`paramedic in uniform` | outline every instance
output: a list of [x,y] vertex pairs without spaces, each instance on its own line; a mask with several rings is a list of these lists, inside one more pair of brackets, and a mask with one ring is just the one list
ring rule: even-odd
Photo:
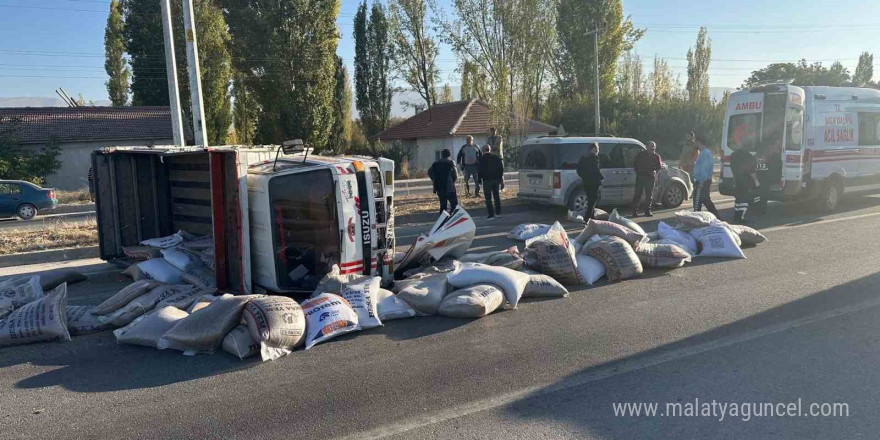
[[754,200],[755,209],[759,215],[766,213],[767,205],[771,188],[778,187],[779,182],[782,178],[783,166],[781,156],[781,149],[779,144],[771,144],[766,147],[761,155],[763,160],[759,162],[757,169],[757,179],[760,184],[758,188],[757,195]]
[[[451,212],[454,211],[458,204],[455,183],[457,179],[456,167],[451,158],[452,153],[448,148],[441,151],[441,159],[435,161],[429,169],[428,174],[432,181],[434,191],[437,195],[440,203],[441,214],[444,211]],[[450,205],[448,211],[446,205]]]
[[474,182],[474,196],[479,198],[480,192],[480,179],[478,171],[478,164],[481,154],[480,149],[473,142],[473,136],[466,136],[466,144],[461,147],[457,157],[457,162],[463,171],[466,190],[466,194],[470,197],[470,189],[469,182],[472,178]]
[[734,179],[734,192],[735,198],[733,223],[743,224],[747,222],[746,217],[749,205],[751,205],[755,199],[753,195],[753,188],[759,188],[760,185],[756,176],[756,161],[753,155],[743,148],[733,151],[730,157],[730,165]]
[[593,218],[595,211],[595,207],[599,200],[600,196],[600,191],[604,177],[600,170],[599,159],[599,144],[594,142],[590,145],[589,150],[587,155],[581,157],[577,166],[577,174],[581,179],[587,200],[587,206],[583,217],[585,222]]

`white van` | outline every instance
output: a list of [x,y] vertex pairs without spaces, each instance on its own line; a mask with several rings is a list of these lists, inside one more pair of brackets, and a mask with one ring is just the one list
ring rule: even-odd
[[815,199],[822,210],[831,211],[835,209],[846,186],[861,181],[880,177],[880,90],[849,87],[799,87],[786,84],[769,84],[730,94],[722,138],[722,178],[718,188],[722,194],[733,195],[733,176],[730,166],[730,156],[733,151],[743,149],[759,156],[758,167],[762,166],[763,152],[772,146],[779,147],[783,171],[781,180],[771,188],[770,198],[778,200],[795,199]]
[[350,157],[326,157],[300,154],[280,155],[278,146],[224,147],[124,147],[99,150],[92,154],[96,183],[96,209],[101,259],[127,264],[124,248],[137,245],[143,240],[170,235],[178,230],[214,237],[216,284],[221,291],[244,294],[264,289],[275,292],[307,292],[337,263],[342,272],[381,276],[386,283],[392,281],[394,248],[393,195],[394,162],[384,158]]
[[[600,145],[599,163],[604,179],[601,190],[600,205],[629,205],[634,197],[636,176],[633,167],[636,155],[647,148],[639,141],[631,138],[603,137],[546,136],[528,140],[523,145],[519,175],[519,198],[539,203],[568,207],[569,210],[578,211],[586,208],[586,195],[576,170],[579,160],[588,153],[589,146],[594,142]],[[689,198],[693,190],[689,175],[685,171],[665,165],[658,175],[654,190],[654,201],[668,208],[678,207]]]

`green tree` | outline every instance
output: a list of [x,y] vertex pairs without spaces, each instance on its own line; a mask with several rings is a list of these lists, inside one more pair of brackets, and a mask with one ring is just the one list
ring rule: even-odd
[[168,86],[165,71],[165,63],[164,46],[160,4],[158,1],[129,0],[120,0],[125,21],[123,34],[125,38],[125,51],[129,54],[131,69],[131,81],[132,105],[139,106],[169,106]]
[[376,134],[388,128],[391,110],[392,89],[389,82],[391,71],[391,63],[393,56],[393,48],[390,38],[389,21],[384,7],[378,2],[373,2],[368,29],[368,34],[371,68],[371,75],[370,98],[373,103],[372,107],[374,112],[373,119]]
[[437,103],[447,103],[455,101],[454,97],[453,92],[449,84],[448,83],[443,86],[439,95],[437,99]]
[[245,83],[261,110],[257,123],[255,141],[259,143],[278,143],[288,139],[299,138],[320,150],[326,145],[333,122],[333,92],[337,41],[339,36],[335,21],[339,8],[339,0],[283,0],[272,2],[252,0],[225,0],[223,4],[231,37],[230,43],[234,67],[244,75]]
[[44,184],[46,177],[56,172],[61,166],[60,156],[61,152],[60,148],[55,140],[51,139],[42,147],[38,150],[32,147],[24,147],[19,144],[16,134],[21,127],[21,121],[16,118],[0,117],[0,178],[12,180],[23,180],[38,184]]
[[634,54],[630,51],[623,56],[620,61],[617,74],[617,90],[618,96],[627,97],[635,99],[641,99],[644,94],[645,80],[643,72],[642,58],[638,54]]
[[864,51],[859,58],[858,64],[853,74],[852,81],[855,85],[864,86],[871,84],[873,77],[873,54]]
[[332,154],[342,154],[348,149],[351,143],[352,129],[351,113],[352,95],[347,70],[341,57],[337,57],[335,69],[335,84],[333,98],[333,102],[334,122],[332,127],[328,144],[326,151]]
[[689,99],[693,101],[709,101],[710,97],[709,82],[709,76],[708,71],[711,59],[711,41],[708,36],[706,27],[701,27],[698,33],[695,47],[688,50],[687,55],[688,66],[687,68],[688,78],[686,87],[688,92]]
[[649,76],[649,86],[651,94],[653,100],[666,100],[670,98],[675,91],[675,81],[673,77],[667,61],[655,55],[652,72]]
[[124,24],[122,16],[122,9],[118,1],[114,0],[110,4],[110,10],[107,21],[104,38],[105,46],[105,61],[104,68],[109,77],[105,84],[107,88],[110,100],[113,106],[124,106],[128,100],[130,73],[124,57],[125,48],[124,33]]
[[848,71],[840,62],[835,62],[829,67],[824,67],[821,62],[808,63],[804,58],[797,63],[777,63],[771,64],[764,68],[752,72],[751,76],[746,80],[742,87],[746,89],[760,84],[783,81],[791,81],[794,86],[842,86],[850,82],[850,76]]
[[236,136],[236,141],[241,144],[249,145],[254,143],[257,116],[259,112],[258,104],[246,86],[246,78],[242,73],[235,72],[233,82],[233,97],[234,101],[233,110],[233,124]]
[[645,31],[634,27],[629,17],[624,17],[622,0],[558,0],[556,26],[558,38],[558,51],[556,59],[556,67],[558,86],[562,93],[582,98],[593,95],[595,78],[594,65],[595,61],[594,46],[591,42],[592,36],[587,33],[599,28],[598,54],[599,70],[600,94],[602,98],[613,96],[617,63],[621,54],[631,49]]
[[391,30],[393,37],[397,69],[410,89],[418,93],[429,109],[437,103],[436,84],[439,80],[440,74],[435,62],[439,52],[436,39],[427,25],[426,21],[429,8],[434,6],[433,0],[392,0],[388,3],[391,14]]

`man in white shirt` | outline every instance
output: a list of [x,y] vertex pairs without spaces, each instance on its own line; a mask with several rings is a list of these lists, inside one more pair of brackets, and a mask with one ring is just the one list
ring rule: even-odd
[[472,136],[466,136],[466,144],[461,147],[457,156],[457,162],[463,171],[466,190],[466,195],[471,196],[470,192],[469,183],[472,177],[475,187],[474,197],[479,197],[480,193],[480,180],[478,172],[478,166],[480,157],[482,153],[478,147],[474,145]]

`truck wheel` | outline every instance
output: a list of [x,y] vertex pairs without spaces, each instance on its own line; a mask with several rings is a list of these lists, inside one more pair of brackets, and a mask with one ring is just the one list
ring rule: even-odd
[[822,212],[831,213],[835,211],[843,194],[844,188],[843,183],[836,179],[834,180],[829,180],[826,184],[819,199],[819,207]]
[[668,185],[661,198],[661,202],[664,207],[670,209],[679,207],[684,201],[687,193],[686,189],[682,184],[675,182]]
[[33,218],[37,213],[37,209],[34,205],[30,204],[23,204],[18,207],[17,212],[18,217],[24,220],[29,220]]
[[583,188],[579,188],[574,190],[568,201],[568,209],[572,211],[579,211],[587,209],[587,197]]

